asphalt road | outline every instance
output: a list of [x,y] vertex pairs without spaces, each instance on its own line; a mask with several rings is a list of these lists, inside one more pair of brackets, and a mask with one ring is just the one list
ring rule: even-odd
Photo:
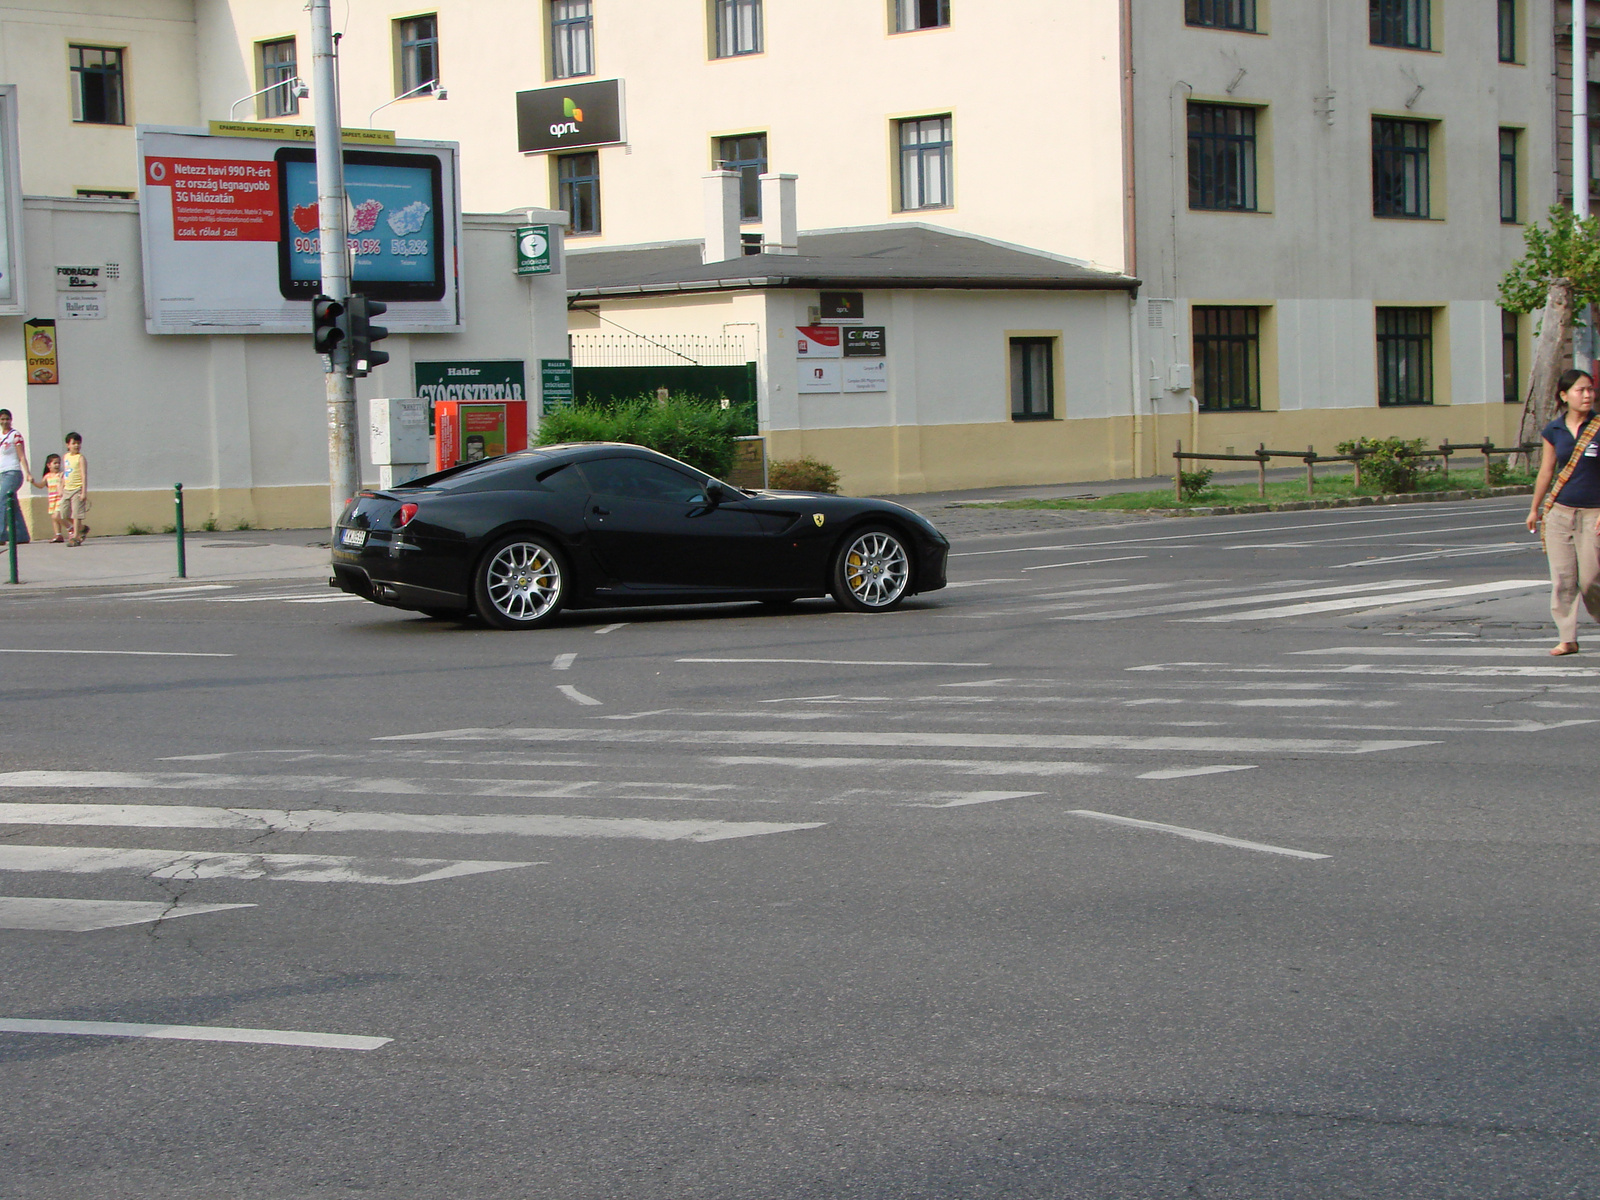
[[0,1196],[44,1200],[446,1200],[483,1198],[1600,1197],[1593,748],[1600,661],[1550,658],[1544,568],[1517,500],[1126,523],[949,511],[953,585],[887,616],[848,616],[828,604],[575,614],[544,633],[508,634],[400,615],[307,583],[249,582],[0,596],[6,730],[0,764]]

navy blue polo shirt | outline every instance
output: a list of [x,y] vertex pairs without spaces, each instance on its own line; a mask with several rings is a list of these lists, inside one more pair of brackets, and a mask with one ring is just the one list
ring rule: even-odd
[[[1570,508],[1600,508],[1600,433],[1587,446],[1576,469],[1557,495],[1556,503]],[[1544,428],[1541,437],[1553,447],[1556,457],[1557,474],[1564,467],[1578,440],[1569,430],[1564,416],[1558,416]]]

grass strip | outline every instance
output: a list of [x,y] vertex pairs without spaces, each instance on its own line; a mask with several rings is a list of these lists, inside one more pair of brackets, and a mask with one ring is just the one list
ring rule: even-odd
[[[1211,486],[1190,499],[1176,500],[1170,487],[1153,491],[1118,493],[1091,498],[1024,499],[967,504],[962,507],[1005,509],[1111,511],[1175,510],[1237,505],[1382,496],[1383,492],[1373,487],[1355,488],[1352,473],[1318,475],[1313,493],[1307,494],[1304,479],[1268,481],[1264,501],[1256,483]],[[1447,476],[1435,470],[1419,477],[1416,493],[1442,492],[1485,487],[1483,470],[1452,469]],[[1517,471],[1502,474],[1497,470],[1493,486],[1528,486],[1534,481],[1532,473]]]

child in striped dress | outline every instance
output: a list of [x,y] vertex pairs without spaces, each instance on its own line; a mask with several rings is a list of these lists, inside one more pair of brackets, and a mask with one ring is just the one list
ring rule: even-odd
[[59,454],[51,453],[45,461],[43,482],[47,489],[47,509],[52,521],[54,534],[51,543],[64,543],[69,526],[63,520],[58,512],[59,502],[63,493],[64,479],[62,468],[62,460]]

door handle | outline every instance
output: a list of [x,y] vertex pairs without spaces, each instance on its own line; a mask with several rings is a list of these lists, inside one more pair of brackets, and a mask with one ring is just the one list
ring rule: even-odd
[[603,516],[610,515],[610,510],[606,508],[597,505],[592,507],[592,513],[596,515]]

